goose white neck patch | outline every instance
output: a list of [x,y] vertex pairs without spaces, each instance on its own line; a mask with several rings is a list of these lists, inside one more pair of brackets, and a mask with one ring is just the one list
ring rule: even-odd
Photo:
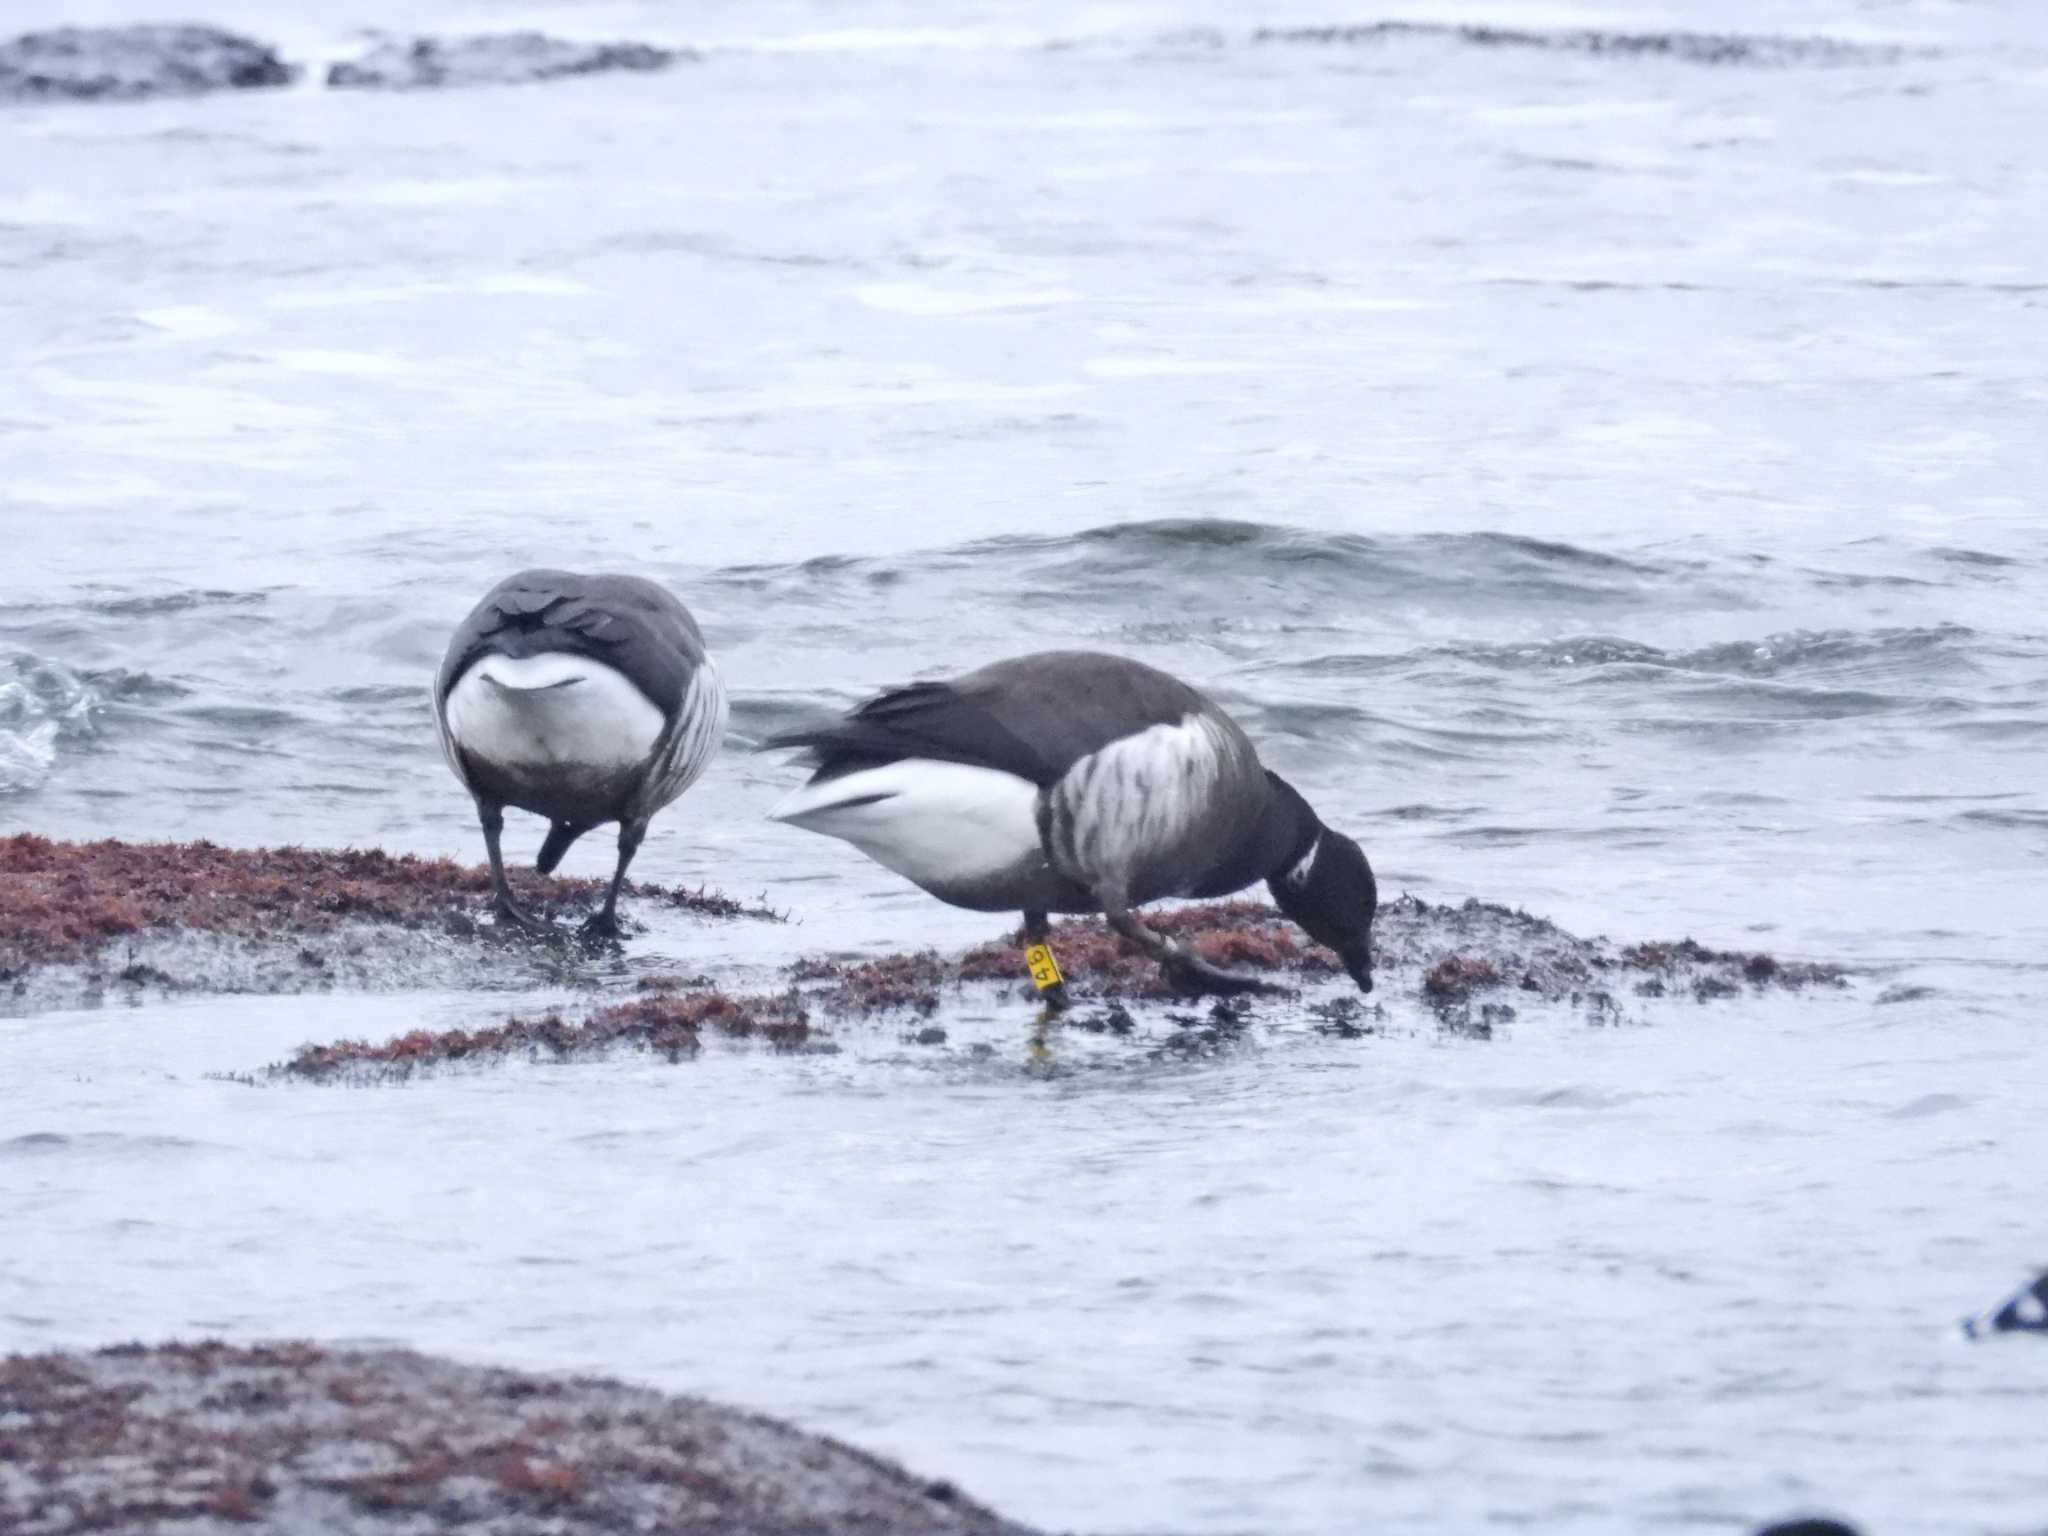
[[1307,851],[1300,860],[1285,873],[1284,880],[1288,886],[1298,889],[1306,885],[1320,849],[1321,839],[1319,831]]

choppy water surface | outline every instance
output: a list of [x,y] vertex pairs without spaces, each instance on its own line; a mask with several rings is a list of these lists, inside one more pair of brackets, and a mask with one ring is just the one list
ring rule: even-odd
[[[0,114],[0,829],[478,853],[471,811],[434,752],[424,685],[449,627],[492,578],[525,562],[639,568],[676,584],[722,656],[742,736],[878,686],[1052,643],[1128,650],[1211,685],[1333,822],[1360,832],[1390,891],[1510,900],[1584,930],[1741,943],[1860,967],[1839,998],[1720,1004],[1617,1030],[1537,1018],[1485,1042],[1443,1039],[1407,1004],[1363,1042],[1279,1031],[1214,1061],[1118,1064],[1095,1051],[1048,1079],[996,1056],[906,1050],[880,1025],[828,1059],[746,1055],[448,1078],[385,1091],[252,1090],[206,1080],[313,1039],[464,1021],[503,1004],[460,995],[213,1002],[0,1022],[0,1347],[206,1331],[384,1337],[494,1359],[604,1370],[764,1406],[952,1476],[1022,1519],[1113,1532],[1717,1528],[1802,1502],[1860,1511],[1885,1531],[2026,1530],[2048,1517],[2034,1421],[2048,1372],[2041,1350],[1956,1346],[1944,1330],[2043,1259],[2040,1005],[2048,982],[2048,542],[2040,516],[2048,286],[2048,25],[2028,4],[1499,6],[1428,12],[1132,7],[294,5],[284,17],[238,1],[210,12],[313,60],[347,50],[359,26],[546,28],[700,46],[705,59],[669,74],[373,99],[316,90]],[[846,850],[759,821],[789,770],[736,744],[641,854],[645,875],[769,894],[796,914],[792,951],[962,942],[994,926],[919,898]],[[1715,65],[1431,32],[1319,41],[1284,29],[1392,16],[1832,39]],[[762,937],[706,933],[682,961],[718,974],[758,972]],[[134,13],[37,1],[19,21]]]

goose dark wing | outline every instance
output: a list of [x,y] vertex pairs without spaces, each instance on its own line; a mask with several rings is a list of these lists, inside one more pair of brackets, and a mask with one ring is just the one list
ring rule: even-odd
[[1058,776],[1035,746],[949,682],[918,683],[875,696],[840,718],[778,733],[766,739],[765,747],[808,747],[817,753],[820,777],[829,777],[857,767],[907,758],[926,758],[1001,770],[1038,784],[1048,783]]
[[466,669],[485,653],[522,657],[556,651],[584,655],[618,670],[673,721],[707,655],[700,631],[686,607],[665,588],[645,578],[621,575],[590,576],[536,568],[508,577],[484,597],[453,635],[437,679],[436,698],[442,702]]
[[880,761],[922,757],[1002,770],[1042,786],[1055,782],[1079,759],[1156,724],[1176,724],[1192,713],[1220,714],[1200,693],[1166,674],[1128,659],[1088,652],[1044,652],[1000,662],[948,682],[919,683],[878,695],[837,720],[780,733],[767,741],[769,747],[809,747],[819,752],[821,776]]

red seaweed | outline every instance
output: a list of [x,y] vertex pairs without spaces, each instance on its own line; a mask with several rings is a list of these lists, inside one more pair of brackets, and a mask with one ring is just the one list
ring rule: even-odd
[[[39,965],[81,960],[113,940],[150,930],[178,928],[260,938],[288,938],[326,932],[351,919],[415,928],[464,917],[490,895],[490,878],[484,867],[368,849],[228,849],[209,843],[63,842],[25,833],[0,838],[0,979]],[[512,872],[513,885],[527,902],[549,917],[592,905],[605,886],[599,880],[545,877],[524,870]],[[778,916],[712,892],[631,883],[627,892],[638,901],[720,918]]]
[[556,1011],[536,1017],[516,1017],[474,1030],[415,1031],[375,1044],[357,1039],[303,1047],[271,1073],[318,1081],[365,1074],[406,1076],[419,1069],[465,1062],[520,1058],[555,1061],[594,1057],[627,1047],[653,1051],[675,1062],[698,1052],[706,1028],[738,1039],[757,1035],[778,1049],[796,1049],[809,1039],[808,1015],[792,995],[735,997],[714,990],[683,993],[660,992],[597,1008],[573,1024]]
[[1458,955],[1444,956],[1428,973],[1422,984],[1423,993],[1433,998],[1460,999],[1470,996],[1474,991],[1499,987],[1504,980],[1500,971],[1491,961]]
[[330,1350],[299,1342],[242,1346],[203,1341],[0,1359],[0,1470],[0,1530],[67,1536],[82,1532],[243,1525],[288,1532],[317,1527],[362,1536],[400,1524],[441,1532],[549,1531],[574,1536],[647,1529],[769,1536],[828,1530],[931,1536],[1032,1536],[960,1494],[846,1445],[744,1411],[598,1379],[535,1376],[396,1351]]

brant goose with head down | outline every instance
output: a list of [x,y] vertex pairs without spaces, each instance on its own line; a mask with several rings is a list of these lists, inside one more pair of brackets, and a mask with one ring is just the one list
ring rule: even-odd
[[602,822],[619,822],[617,865],[604,904],[585,924],[587,933],[617,937],[616,903],[627,869],[655,813],[681,795],[697,778],[721,743],[729,711],[724,687],[690,612],[667,589],[642,577],[534,569],[511,576],[490,591],[456,631],[438,674],[434,697],[442,744],[451,767],[477,802],[500,913],[526,926],[536,922],[516,904],[505,877],[500,842],[506,805],[551,819],[536,868],[550,874],[576,838]]
[[766,745],[811,748],[818,755],[815,774],[771,811],[772,818],[842,839],[946,902],[975,910],[1021,910],[1033,978],[1057,1003],[1065,994],[1046,944],[1049,912],[1102,912],[1113,929],[1158,959],[1174,984],[1190,992],[1260,990],[1265,983],[1213,967],[1182,945],[1143,926],[1131,909],[1162,896],[1221,896],[1264,878],[1279,908],[1315,940],[1336,950],[1361,989],[1371,990],[1376,885],[1358,843],[1324,826],[1298,791],[1262,766],[1250,741],[1225,711],[1179,679],[1133,660],[1087,652],[1046,652],[999,662],[950,681],[915,684],[871,698],[837,721],[775,735]]

